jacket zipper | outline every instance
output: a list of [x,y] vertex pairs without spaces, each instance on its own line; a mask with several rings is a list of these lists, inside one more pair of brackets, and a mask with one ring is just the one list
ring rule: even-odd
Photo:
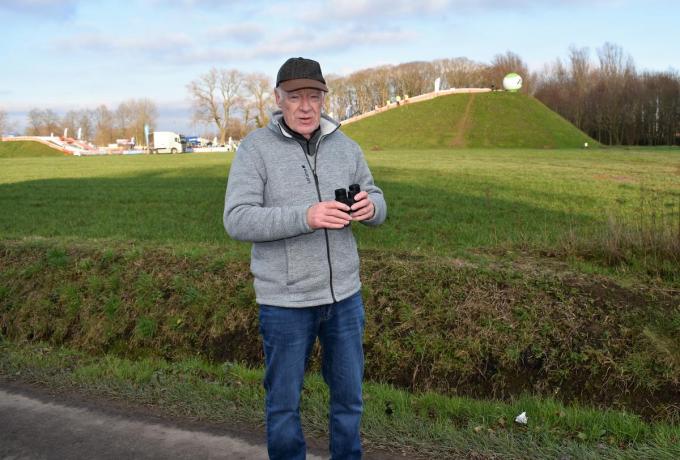
[[[328,234],[328,230],[324,228],[324,232],[327,252],[327,258],[329,269],[329,284],[332,298],[334,303],[338,303],[337,302],[334,292],[333,283],[333,276],[331,259],[329,238]],[[321,138],[320,136],[315,155],[315,165],[313,168],[309,160],[309,155],[306,153],[309,152],[309,140],[307,140],[307,152],[302,152],[305,154],[305,158],[309,166],[312,171],[315,183],[318,198],[319,202],[322,202],[322,197],[320,191],[319,181],[316,172],[316,155],[318,155],[318,147],[320,144]]]

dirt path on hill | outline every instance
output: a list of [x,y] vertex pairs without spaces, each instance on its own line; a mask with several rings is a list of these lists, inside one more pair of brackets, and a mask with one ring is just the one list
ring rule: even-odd
[[476,95],[475,93],[471,93],[464,112],[463,117],[459,121],[455,129],[456,134],[454,138],[451,142],[451,147],[466,147],[465,142],[464,135],[468,130],[470,126],[471,122],[470,117],[471,108],[474,102]]

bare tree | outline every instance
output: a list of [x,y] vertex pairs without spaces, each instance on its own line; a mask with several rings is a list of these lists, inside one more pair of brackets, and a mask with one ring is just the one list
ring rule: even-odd
[[115,134],[117,138],[128,138],[132,137],[131,133],[133,129],[134,117],[133,108],[127,100],[119,104],[115,112]]
[[502,88],[502,82],[504,78],[508,73],[515,72],[522,76],[523,80],[522,91],[527,93],[531,92],[530,83],[528,80],[529,75],[528,68],[520,56],[508,50],[505,54],[500,54],[496,55],[486,70],[487,85],[493,85],[497,88]]
[[82,131],[81,135],[83,140],[92,140],[95,134],[93,121],[94,115],[93,111],[89,110],[81,110],[79,113],[78,126]]
[[29,112],[27,116],[28,120],[27,119],[26,135],[40,135],[43,130],[42,121],[41,110],[36,108],[32,108]]
[[115,132],[117,137],[127,139],[135,138],[136,142],[139,143],[144,139],[144,124],[149,125],[151,130],[155,125],[158,114],[156,106],[150,99],[142,98],[140,99],[129,99],[119,104],[115,114],[116,128]]
[[74,110],[69,110],[62,118],[61,123],[61,127],[62,131],[65,127],[68,131],[68,136],[74,138],[77,136],[77,132],[79,125],[80,114]]
[[[272,88],[272,82],[266,75],[259,73],[245,74],[245,85],[252,100],[252,107],[255,113],[255,121],[256,127],[265,127],[269,120],[269,113],[273,105]],[[247,119],[245,124],[248,124]]]
[[488,85],[485,81],[485,77],[486,65],[476,62],[464,57],[460,57],[452,59],[442,59],[434,61],[435,73],[437,76],[442,78],[441,89],[475,87],[485,87]]
[[572,121],[579,129],[584,129],[584,120],[586,113],[587,102],[588,95],[591,89],[592,74],[589,56],[589,50],[585,48],[578,49],[572,46],[569,53],[571,85],[572,87],[571,101],[573,106],[572,114],[573,112]]
[[50,109],[42,110],[35,108],[28,113],[28,125],[25,132],[29,135],[40,136],[47,136],[53,134],[59,135],[61,121],[58,115]]
[[154,102],[146,98],[140,99],[133,99],[127,102],[132,112],[132,122],[129,133],[130,137],[134,137],[139,145],[144,138],[144,126],[148,125],[150,130],[154,131],[158,115],[158,111]]
[[326,111],[339,120],[345,119],[351,111],[352,103],[350,90],[346,78],[336,75],[330,74],[326,76],[327,85],[329,89],[329,97],[326,97]]
[[102,104],[94,110],[93,116],[94,132],[95,132],[94,136],[95,144],[100,145],[106,145],[113,142],[115,139],[115,129],[114,114],[106,107],[108,106]]
[[233,69],[229,70],[212,68],[209,72],[192,81],[187,87],[193,102],[194,110],[194,119],[199,122],[214,123],[219,133],[220,143],[225,144],[229,125],[232,121],[232,111],[239,100],[243,78],[243,74],[237,70]]

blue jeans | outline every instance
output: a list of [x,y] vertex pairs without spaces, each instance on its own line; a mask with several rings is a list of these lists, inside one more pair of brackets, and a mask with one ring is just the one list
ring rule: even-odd
[[260,305],[260,331],[263,338],[266,370],[264,382],[266,393],[266,416],[268,451],[271,460],[306,459],[306,446],[300,420],[300,400],[306,364],[318,336],[322,349],[322,375],[330,391],[329,448],[333,459],[360,459],[362,454],[360,438],[360,424],[363,407],[362,400],[362,387],[364,360],[363,353],[364,308],[361,294],[358,292],[347,299],[331,304],[305,308],[288,308],[265,305]]

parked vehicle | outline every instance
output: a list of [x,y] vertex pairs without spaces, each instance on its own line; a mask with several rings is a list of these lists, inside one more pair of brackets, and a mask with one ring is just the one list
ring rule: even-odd
[[186,140],[179,134],[172,132],[157,131],[150,134],[149,141],[149,148],[151,153],[181,153],[186,151]]

